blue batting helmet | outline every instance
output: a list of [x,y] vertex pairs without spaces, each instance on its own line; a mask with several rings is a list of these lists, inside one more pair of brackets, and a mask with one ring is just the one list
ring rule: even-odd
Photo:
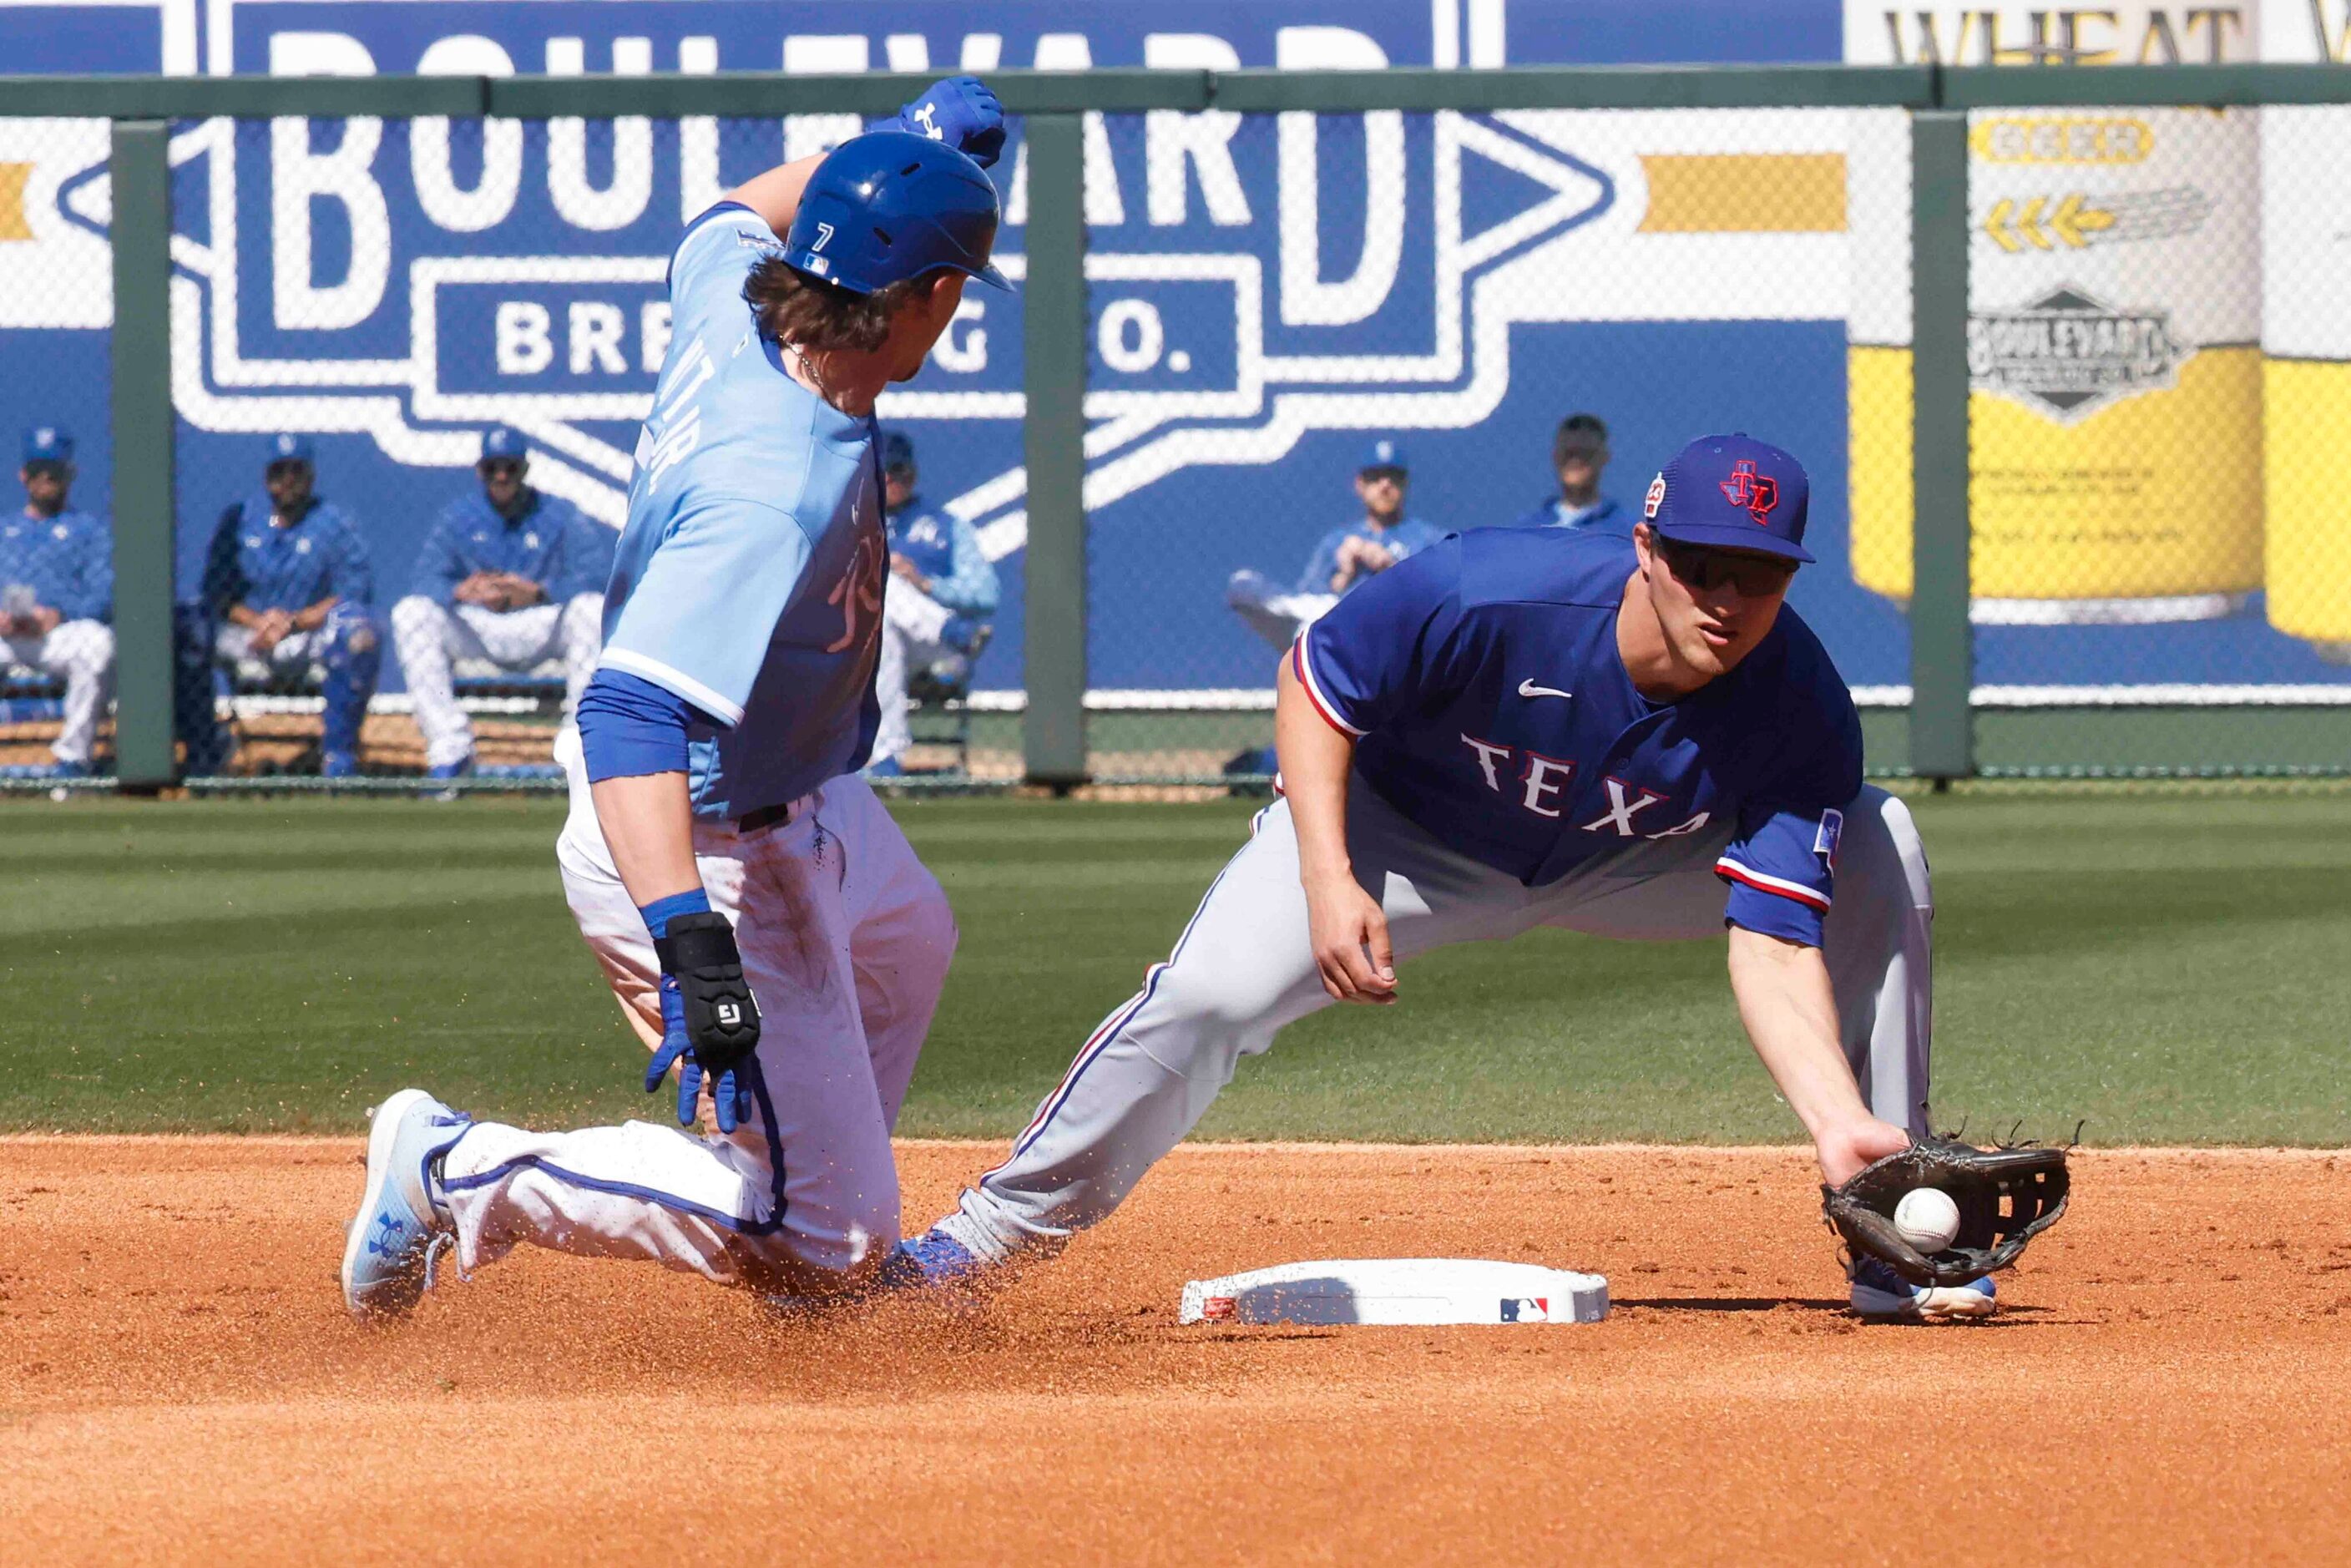
[[907,131],[882,131],[855,137],[834,149],[813,172],[804,189],[782,253],[786,262],[801,272],[859,295],[945,267],[1009,291],[1010,286],[987,258],[1001,217],[995,186],[976,162],[949,146]]

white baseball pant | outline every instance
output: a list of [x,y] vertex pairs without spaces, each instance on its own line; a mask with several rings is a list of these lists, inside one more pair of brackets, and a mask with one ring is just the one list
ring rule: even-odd
[[64,621],[42,637],[0,639],[5,662],[36,669],[66,681],[61,729],[50,750],[57,763],[87,768],[92,756],[97,724],[111,687],[116,642],[110,626],[94,620]]
[[[768,1291],[819,1293],[856,1282],[886,1257],[900,1237],[899,1189],[890,1138],[953,955],[956,933],[945,896],[872,790],[856,777],[840,777],[796,804],[791,821],[745,834],[727,823],[695,824],[698,870],[714,907],[733,919],[747,979],[762,1015],[761,1040],[753,1056],[756,1113],[732,1135],[700,1135],[674,1125],[672,1085],[647,1103],[659,1120],[556,1134],[483,1122],[469,1129],[445,1156],[443,1176],[465,1267],[496,1260],[521,1241],[582,1255],[636,1258]],[[569,906],[632,1023],[651,1046],[660,1041],[657,956],[642,918],[613,869],[587,786],[575,733],[556,747],[572,782],[571,811],[557,848]]]
[[418,727],[423,735],[427,767],[451,767],[473,754],[472,725],[454,693],[454,664],[462,660],[484,660],[509,671],[525,671],[559,655],[565,663],[566,692],[563,712],[567,723],[601,653],[601,594],[580,594],[561,604],[547,603],[505,612],[466,603],[449,608],[420,594],[403,598],[391,611],[392,635]]
[[[1259,814],[1253,835],[1211,887],[1166,963],[1152,967],[1142,990],[1109,1015],[1017,1141],[1008,1160],[966,1193],[941,1226],[978,1257],[997,1262],[1023,1249],[1051,1246],[1108,1216],[1155,1162],[1185,1136],[1233,1074],[1240,1056],[1265,1053],[1282,1027],[1332,1004],[1313,962],[1289,803],[1279,800]],[[1633,940],[1720,936],[1726,890],[1711,869],[1727,832],[1645,841],[1538,889],[1449,850],[1355,779],[1350,790],[1348,842],[1358,881],[1381,897],[1398,962],[1459,942],[1506,939],[1542,925]],[[1824,943],[1847,1058],[1875,1114],[1923,1132],[1929,1049],[1931,892],[1925,856],[1907,806],[1873,786],[1847,808]]]
[[1337,603],[1338,594],[1283,591],[1259,572],[1246,570],[1233,572],[1227,588],[1228,604],[1249,627],[1270,643],[1286,653],[1301,632]]
[[912,744],[907,690],[911,671],[927,666],[949,652],[939,640],[954,613],[894,573],[888,580],[884,599],[883,632],[874,683],[880,717],[868,765],[900,757]]

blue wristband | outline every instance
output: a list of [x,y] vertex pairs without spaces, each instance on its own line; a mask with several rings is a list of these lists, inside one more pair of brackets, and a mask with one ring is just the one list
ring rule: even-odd
[[668,923],[674,918],[692,914],[705,914],[713,911],[705,890],[696,888],[666,896],[639,908],[652,936],[657,940],[666,937]]

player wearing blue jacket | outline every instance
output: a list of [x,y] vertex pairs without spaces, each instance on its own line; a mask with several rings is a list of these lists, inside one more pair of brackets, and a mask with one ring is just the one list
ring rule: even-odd
[[1568,415],[1556,430],[1552,455],[1559,493],[1546,498],[1515,521],[1517,527],[1555,527],[1606,532],[1630,538],[1634,518],[1614,498],[1601,494],[1602,476],[1610,455],[1606,425],[1597,415],[1582,413]]
[[1384,437],[1372,443],[1353,481],[1363,516],[1325,533],[1312,549],[1294,588],[1284,593],[1259,571],[1237,570],[1228,581],[1228,603],[1253,631],[1281,648],[1351,589],[1445,538],[1443,530],[1404,514],[1410,473],[1402,444]]
[[528,671],[548,660],[561,659],[567,678],[564,715],[568,723],[600,653],[603,597],[618,538],[614,530],[588,519],[569,502],[528,485],[528,446],[521,432],[501,424],[484,433],[476,471],[481,486],[455,498],[442,513],[420,549],[411,593],[394,604],[391,617],[394,642],[425,747],[428,778],[451,779],[472,771],[473,727],[453,692],[456,661],[485,663],[507,671]]
[[361,727],[376,683],[382,647],[373,612],[374,584],[371,562],[356,524],[343,508],[315,495],[314,451],[307,437],[286,433],[271,439],[263,490],[226,507],[215,525],[202,588],[214,656],[249,683],[294,676],[319,682],[324,700],[320,772],[329,778],[356,775]]
[[556,1134],[469,1120],[414,1089],[376,1108],[366,1185],[342,1260],[347,1303],[361,1316],[402,1312],[415,1301],[434,1247],[451,1241],[469,1266],[526,1242],[579,1253],[640,1258],[768,1291],[823,1294],[870,1281],[898,1242],[900,1194],[889,1138],[955,946],[955,925],[941,890],[860,778],[878,722],[873,686],[888,569],[873,404],[887,384],[914,377],[956,310],[967,278],[1008,287],[988,260],[999,214],[984,168],[1003,144],[1001,109],[977,79],[935,86],[884,130],[748,181],[689,225],[670,263],[673,338],[637,446],[628,517],[606,599],[603,653],[564,742],[573,807],[557,850],[569,903],[630,1018],[654,1050],[647,1092],[678,1069],[677,1123],[690,1126],[706,1088],[715,1136],[640,1123]]
[[111,626],[113,583],[110,530],[102,519],[70,508],[74,444],[71,434],[54,426],[37,426],[25,433],[19,476],[27,498],[21,511],[0,520],[0,664],[11,664],[66,681],[62,722],[47,767],[16,770],[35,777],[79,778],[89,773],[97,724],[111,685],[115,649]]
[[[914,1250],[935,1278],[972,1274],[1025,1250],[1049,1249],[1107,1215],[1197,1120],[1244,1055],[1263,1053],[1283,1026],[1334,1001],[1392,1005],[1402,997],[1396,962],[1458,941],[1502,939],[1543,925],[1641,940],[1729,934],[1729,978],[1754,1048],[1813,1141],[1823,1176],[1833,1184],[1905,1145],[1927,1098],[1929,895],[1926,862],[1906,808],[1862,781],[1860,727],[1850,696],[1816,638],[1782,599],[1805,552],[1806,476],[1785,452],[1739,434],[1691,442],[1657,477],[1633,539],[1552,528],[1474,530],[1416,556],[1367,583],[1301,634],[1280,674],[1277,729],[1284,792],[1211,889],[1169,958],[1097,1029],[1010,1152]],[[1890,1276],[1853,1281],[1856,1309],[1918,1316],[1983,1315],[1992,1309],[1989,1284],[1916,1293]]]
[[913,442],[901,432],[890,432],[883,436],[884,520],[890,547],[892,577],[885,594],[883,642],[876,680],[879,724],[867,776],[890,777],[904,771],[899,759],[913,739],[907,720],[909,682],[914,674],[925,673],[958,685],[968,674],[969,660],[997,608],[999,586],[996,570],[982,550],[977,530],[967,519],[924,507],[915,488],[918,479]]

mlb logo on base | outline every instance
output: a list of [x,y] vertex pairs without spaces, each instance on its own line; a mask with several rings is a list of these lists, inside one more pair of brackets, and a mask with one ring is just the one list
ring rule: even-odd
[[1550,1322],[1549,1298],[1503,1298],[1499,1303],[1499,1322],[1505,1323]]

